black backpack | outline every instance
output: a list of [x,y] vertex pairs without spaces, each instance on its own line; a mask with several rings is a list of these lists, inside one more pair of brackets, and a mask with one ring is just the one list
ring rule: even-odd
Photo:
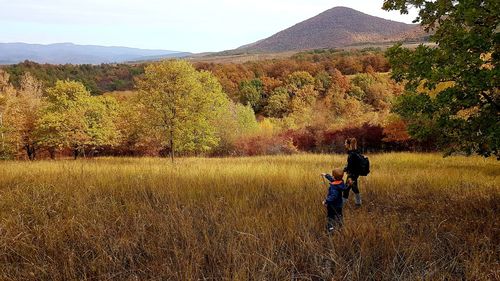
[[356,173],[360,176],[367,176],[370,172],[370,162],[368,158],[360,153],[355,153],[357,154],[357,158]]

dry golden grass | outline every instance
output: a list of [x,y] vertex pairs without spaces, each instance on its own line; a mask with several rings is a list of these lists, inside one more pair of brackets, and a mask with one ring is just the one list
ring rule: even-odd
[[329,237],[324,231],[325,211],[321,203],[326,190],[318,174],[343,164],[346,156],[310,155],[217,159],[181,158],[174,167],[165,159],[110,158],[74,161],[0,162],[0,280],[333,280],[500,280],[500,223],[498,218],[500,201],[500,163],[492,159],[456,157],[443,159],[437,154],[400,154],[371,155],[372,174],[360,182],[365,204],[361,209],[355,209],[351,200],[345,210],[345,226],[341,232]]
[[187,58],[190,61],[194,63],[198,62],[213,63],[244,63],[254,61],[268,60],[277,59],[290,58],[299,51],[285,51],[287,52],[263,53],[253,53],[231,54],[216,53],[208,54],[199,54],[193,55]]

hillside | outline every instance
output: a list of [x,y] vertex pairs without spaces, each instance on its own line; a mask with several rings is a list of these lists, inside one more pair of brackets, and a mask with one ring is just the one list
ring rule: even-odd
[[388,20],[365,14],[350,8],[342,7],[336,7],[322,13],[275,34],[270,37],[251,44],[243,46],[235,50],[242,52],[277,52],[303,50],[346,47],[366,43],[380,43],[396,41],[416,41],[421,39],[425,34],[418,25],[409,24]]
[[90,45],[78,45],[70,43],[62,43],[46,45],[21,43],[0,43],[0,64],[15,64],[27,60],[39,63],[62,64],[87,64],[118,63],[132,61],[147,60],[171,57],[182,57],[190,54],[188,53],[165,50],[151,50],[122,47],[109,47]]

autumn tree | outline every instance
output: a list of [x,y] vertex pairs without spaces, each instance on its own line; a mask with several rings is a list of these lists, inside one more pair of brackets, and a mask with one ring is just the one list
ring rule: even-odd
[[86,123],[86,129],[85,133],[87,137],[86,141],[83,144],[84,149],[88,151],[90,156],[94,156],[98,149],[107,146],[113,146],[118,144],[119,136],[119,132],[116,126],[116,121],[118,114],[118,103],[113,97],[105,96],[98,96],[92,97],[86,99],[84,119]]
[[260,79],[253,79],[248,81],[242,81],[239,88],[240,94],[240,101],[245,105],[251,106],[256,113],[260,112],[263,106],[264,100],[263,102],[264,94],[264,85]]
[[398,116],[391,116],[391,118],[388,118],[387,123],[383,128],[383,132],[384,136],[383,141],[391,146],[396,149],[404,148],[408,148],[412,140],[408,132],[407,124]]
[[355,58],[351,56],[343,56],[338,59],[335,65],[335,68],[339,70],[345,75],[350,75],[362,72],[363,68],[363,67],[360,61]]
[[248,69],[245,65],[241,64],[229,63],[225,64],[203,63],[198,63],[194,66],[199,70],[203,70],[210,71],[218,80],[222,86],[224,92],[228,95],[231,100],[236,101],[240,100],[239,92],[239,88],[241,81],[250,80],[254,78],[254,73]]
[[243,137],[250,135],[258,130],[258,124],[253,109],[249,106],[245,106],[239,103],[230,102],[228,105],[228,110],[222,110],[219,115],[218,118],[214,119],[214,126],[216,129],[216,134],[220,140],[218,145],[214,149],[213,153],[217,155],[225,155],[233,153],[235,148],[234,146],[235,142]]
[[298,90],[310,85],[314,86],[315,82],[315,80],[313,76],[308,72],[304,71],[298,71],[292,73],[286,77],[285,82],[286,87],[287,87],[292,91]]
[[227,107],[228,100],[222,91],[222,87],[212,75],[205,71],[198,72],[189,62],[178,60],[173,60],[152,64],[146,67],[144,77],[139,81],[140,99],[147,112],[147,121],[158,137],[162,139],[162,143],[169,151],[173,162],[176,152],[204,152],[217,145],[219,140],[212,122],[221,108]]
[[387,60],[383,55],[384,54],[377,53],[375,54],[369,54],[360,59],[363,65],[364,71],[365,72],[370,72],[370,70],[374,71],[375,72],[386,72],[390,70],[390,66]]
[[[447,0],[426,1],[418,0],[385,0],[383,8],[387,10],[397,10],[406,14],[411,6],[419,10],[418,22],[429,31],[433,32],[431,39],[437,46],[420,45],[414,50],[397,45],[389,49],[386,53],[392,67],[392,77],[398,81],[407,81],[407,95],[400,101],[398,111],[405,119],[413,136],[421,135],[427,132],[439,131],[435,139],[448,153],[461,152],[468,154],[476,153],[484,156],[495,155],[500,158],[500,77],[499,73],[500,53],[499,34],[500,18],[500,1],[468,0],[453,1]],[[425,93],[416,93],[416,88],[424,82],[426,88],[431,89],[444,82],[452,82],[452,86],[446,88],[433,97]],[[422,123],[421,116],[425,116],[428,124]]]
[[118,101],[118,112],[115,124],[120,136],[119,142],[115,148],[117,154],[124,155],[139,155],[153,152],[154,147],[157,147],[156,140],[153,135],[148,133],[148,126],[146,122],[143,123],[145,111],[144,105],[140,102],[140,98],[137,92],[131,92],[119,97],[116,97]]
[[295,128],[305,126],[312,121],[312,107],[316,101],[319,94],[315,87],[315,80],[313,76],[307,72],[303,71],[297,71],[292,73],[286,78],[284,87],[286,88],[290,96],[290,106],[289,113],[286,118],[287,127]]
[[10,153],[10,147],[7,140],[7,134],[10,128],[6,122],[6,114],[11,104],[11,102],[15,94],[15,91],[9,81],[9,74],[1,69],[0,70],[0,158],[5,158],[9,157]]
[[380,74],[374,73],[368,73],[364,74],[358,74],[354,76],[351,80],[352,86],[351,84],[350,95],[371,106],[377,111],[388,110],[392,99],[395,94],[393,91],[396,90],[391,86],[391,81]]
[[274,78],[266,76],[263,76],[259,78],[262,81],[264,94],[267,97],[269,97],[274,90],[282,85],[283,83],[281,80]]
[[42,83],[27,72],[21,77],[20,88],[17,92],[15,98],[12,98],[11,104],[8,115],[8,119],[13,126],[13,130],[11,131],[12,137],[15,142],[17,147],[21,147],[24,149],[29,160],[34,160],[38,149],[38,140],[36,134],[36,124],[40,116],[42,105],[42,101],[43,87]]
[[75,159],[80,155],[85,156],[88,150],[92,156],[97,147],[116,144],[118,137],[114,119],[116,115],[116,101],[110,97],[93,97],[82,83],[71,81],[57,81],[55,86],[47,89],[45,100],[46,104],[40,117],[37,124],[37,134],[41,145],[47,148],[53,159],[56,151],[63,148],[68,148],[72,149]]
[[322,71],[318,73],[317,73],[315,77],[315,88],[317,89],[321,96],[325,96],[327,91],[329,90],[332,85],[332,79],[330,75],[326,71]]
[[273,91],[268,99],[267,104],[264,108],[264,112],[268,117],[281,118],[285,117],[290,113],[291,109],[290,105],[291,99],[289,93],[287,89],[283,87],[278,87]]
[[57,81],[55,86],[47,89],[46,100],[47,104],[39,121],[38,128],[38,134],[40,137],[42,145],[47,148],[53,158],[56,151],[62,148],[72,148],[75,160],[83,149],[83,145],[87,138],[85,133],[86,129],[85,117],[85,99],[89,98],[90,94],[86,89],[84,85],[78,82],[66,81]]

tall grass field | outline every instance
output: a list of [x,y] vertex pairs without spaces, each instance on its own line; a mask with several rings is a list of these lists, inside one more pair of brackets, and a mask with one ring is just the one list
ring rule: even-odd
[[345,165],[346,155],[308,155],[213,159],[199,158],[178,159],[173,165],[167,159],[151,158],[105,158],[72,161],[0,162],[0,280],[500,280],[500,163],[494,159],[458,157],[443,158],[438,154],[395,153],[370,155],[372,174],[359,180],[364,206],[355,208],[352,195],[344,210],[344,228],[330,236],[325,232],[326,212],[322,204],[327,188],[319,174]]

